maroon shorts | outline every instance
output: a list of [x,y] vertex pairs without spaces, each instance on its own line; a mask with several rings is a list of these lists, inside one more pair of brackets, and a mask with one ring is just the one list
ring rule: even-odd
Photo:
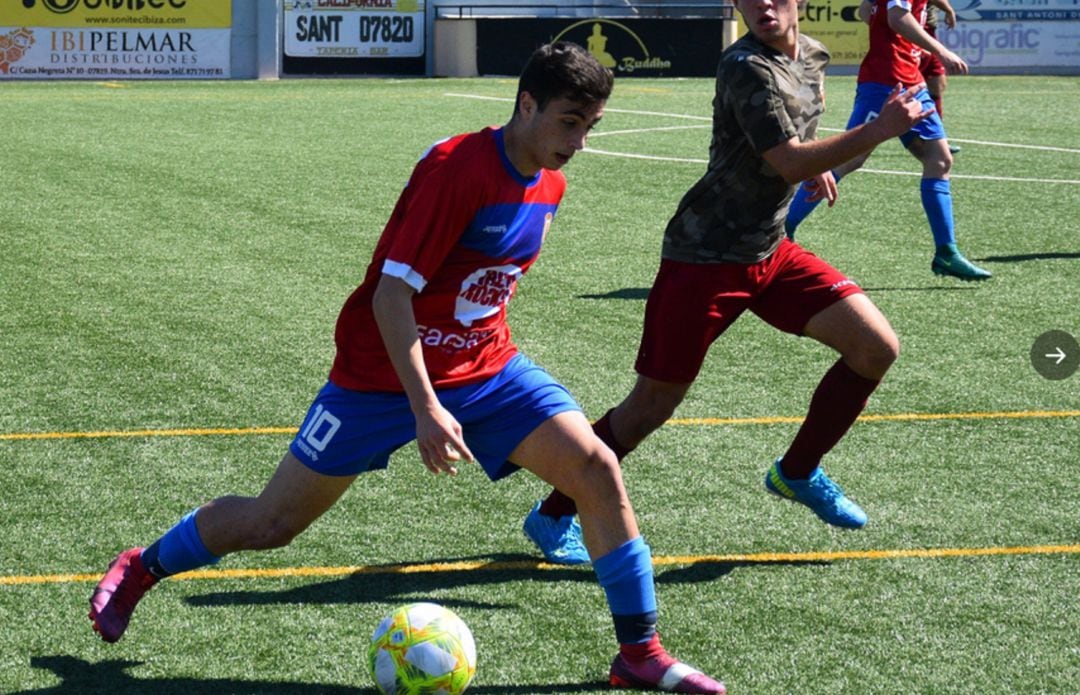
[[696,378],[710,345],[747,309],[778,329],[801,336],[808,321],[819,312],[845,297],[863,292],[860,287],[826,262],[786,238],[770,257],[755,264],[721,263],[698,264],[663,260],[647,301],[642,338],[635,367],[639,374],[656,380],[675,383],[690,383]]
[[[933,77],[945,75],[947,71],[938,56],[924,50],[920,56],[919,67],[920,72],[925,79],[929,79]],[[931,27],[925,27],[927,33],[932,36],[936,36],[936,30]]]

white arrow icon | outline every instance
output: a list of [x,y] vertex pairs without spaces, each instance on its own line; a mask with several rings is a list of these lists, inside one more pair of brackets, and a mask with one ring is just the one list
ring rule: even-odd
[[1044,355],[1045,357],[1050,358],[1055,358],[1055,364],[1060,365],[1063,360],[1067,357],[1066,353],[1059,347],[1056,347],[1056,352]]

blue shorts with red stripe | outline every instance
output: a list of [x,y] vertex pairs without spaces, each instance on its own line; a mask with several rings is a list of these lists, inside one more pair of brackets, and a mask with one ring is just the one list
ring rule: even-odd
[[[496,480],[518,470],[508,458],[521,441],[541,424],[558,413],[581,409],[567,390],[545,371],[523,355],[518,354],[496,375],[479,383],[437,391],[440,402],[461,424],[465,442],[490,479]],[[329,381],[318,393],[290,447],[290,451],[309,468],[321,474],[343,476],[387,468],[391,453],[416,438],[416,422],[404,393],[364,392],[344,389]]]
[[[857,85],[853,109],[846,127],[849,130],[870,121],[876,119],[895,86],[873,83],[861,83]],[[899,138],[906,148],[916,136],[927,141],[945,139],[946,135],[943,123],[936,111],[918,122]],[[934,102],[924,84],[914,97],[921,103],[924,111],[934,108]]]

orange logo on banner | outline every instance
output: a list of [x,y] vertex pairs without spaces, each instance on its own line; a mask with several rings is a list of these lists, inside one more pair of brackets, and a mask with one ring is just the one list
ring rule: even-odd
[[28,48],[35,43],[33,32],[29,29],[24,27],[0,36],[0,74],[8,74],[12,64],[19,61],[25,54]]

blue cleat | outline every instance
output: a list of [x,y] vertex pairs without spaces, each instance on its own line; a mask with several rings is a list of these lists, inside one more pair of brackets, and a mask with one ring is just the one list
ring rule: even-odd
[[524,521],[523,530],[526,536],[540,549],[547,560],[553,563],[567,565],[589,564],[591,560],[583,542],[581,526],[575,514],[556,518],[544,515],[539,512],[540,504],[539,501],[532,509]]
[[798,502],[810,508],[820,519],[833,526],[853,529],[862,528],[867,522],[867,515],[859,506],[845,495],[842,489],[831,480],[819,466],[808,480],[788,480],[780,471],[780,457],[770,468],[765,477],[765,486],[768,491],[781,497]]

